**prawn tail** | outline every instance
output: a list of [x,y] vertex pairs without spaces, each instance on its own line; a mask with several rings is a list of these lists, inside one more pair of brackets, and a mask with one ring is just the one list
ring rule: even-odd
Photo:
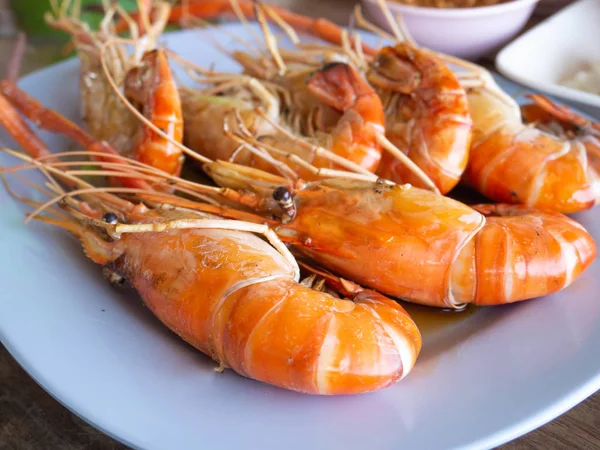
[[380,320],[386,332],[393,340],[401,360],[401,372],[400,379],[405,377],[412,369],[422,347],[422,337],[414,321],[399,303],[378,292],[368,289],[330,273],[321,268],[299,260],[299,265],[309,272],[313,274],[313,278],[323,280],[326,286],[338,294],[353,301],[357,305],[361,305],[371,310]]
[[[583,227],[573,220],[559,213],[537,210],[519,205],[494,204],[496,205],[477,205],[473,207],[488,216],[485,226],[475,238],[474,245],[476,284],[474,303],[478,305],[488,305],[508,303],[539,297],[556,292],[569,286],[586,270],[596,257],[596,245],[592,237]],[[493,267],[502,267],[501,272]]]

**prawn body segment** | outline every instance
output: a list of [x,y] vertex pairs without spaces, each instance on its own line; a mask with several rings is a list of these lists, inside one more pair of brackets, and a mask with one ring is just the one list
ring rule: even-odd
[[478,88],[469,93],[469,100],[476,130],[468,167],[465,173],[465,180],[483,194],[495,201],[510,203],[520,203],[530,207],[545,209],[566,213],[571,213],[589,208],[594,205],[598,198],[597,168],[590,164],[587,150],[583,142],[553,135],[534,127],[523,124],[518,110],[508,106],[489,90]]
[[[383,100],[386,112],[386,134],[389,140],[423,170],[442,193],[446,193],[457,184],[468,163],[472,123],[469,111],[466,93],[453,73],[440,58],[424,50],[419,49],[408,43],[400,43],[393,47],[384,47],[379,51],[369,69],[368,78]],[[382,177],[400,183],[410,183],[418,187],[426,187],[420,179],[400,160],[386,151],[377,173]]]
[[427,305],[451,308],[457,306],[450,284],[450,274],[453,262],[463,246],[471,239],[484,224],[484,217],[467,206],[425,190],[401,186],[388,186],[369,183],[352,182],[349,190],[342,180],[309,186],[295,195],[296,219],[275,229],[285,239],[290,231],[301,251],[329,269],[343,276],[392,296]]
[[492,205],[474,205],[475,209],[486,215],[486,225],[461,251],[453,268],[452,285],[458,299],[466,303],[481,305],[503,304],[547,295],[568,287],[596,258],[596,246],[593,239],[582,226],[573,220],[559,213],[538,210],[519,205],[496,204]]

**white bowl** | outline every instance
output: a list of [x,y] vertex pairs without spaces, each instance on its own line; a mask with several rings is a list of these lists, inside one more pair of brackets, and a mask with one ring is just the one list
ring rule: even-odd
[[577,106],[595,117],[600,117],[600,95],[564,86],[560,83],[590,63],[600,62],[600,0],[581,0],[564,9],[525,33],[500,51],[496,59],[496,66],[502,74],[523,85],[572,102],[577,102]]
[[[394,2],[387,3],[394,16],[401,15],[410,33],[419,45],[451,55],[466,59],[475,60],[498,49],[505,44],[525,26],[539,0],[514,0],[509,2],[496,5],[471,8],[430,8],[410,6]],[[375,24],[389,31],[389,26],[376,0],[362,0],[363,6],[368,16]]]

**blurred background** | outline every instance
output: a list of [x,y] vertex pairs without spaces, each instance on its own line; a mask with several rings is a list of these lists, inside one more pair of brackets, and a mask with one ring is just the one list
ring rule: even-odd
[[[28,40],[28,45],[21,72],[24,74],[33,70],[69,56],[64,50],[64,45],[68,39],[65,34],[51,29],[47,26],[44,20],[44,15],[50,8],[50,0],[0,0],[0,75],[5,73],[6,58],[13,46],[19,31],[25,32]],[[299,13],[314,16],[316,10],[318,15],[342,24],[347,24],[354,2],[346,0],[267,0],[266,3],[276,4],[293,10]],[[82,8],[82,18],[93,27],[99,23],[102,17],[102,0],[81,0]],[[136,0],[113,0],[120,4],[125,10],[129,11],[137,9]],[[178,0],[174,0],[170,3],[178,3]]]
[[[0,0],[0,55],[7,55],[20,29],[27,34],[29,43],[23,69],[24,73],[36,68],[69,56],[61,51],[67,38],[64,34],[50,29],[45,23],[44,14],[50,9],[50,0]],[[285,7],[302,14],[325,17],[340,24],[347,24],[355,4],[360,1],[369,16],[369,5],[373,0],[266,0],[266,2]],[[533,16],[524,19],[525,27],[529,28],[571,2],[570,0],[541,0],[534,6]],[[528,0],[396,0],[389,5],[397,5],[401,3],[416,5],[424,4],[429,5],[475,4],[476,6],[510,2],[523,2]],[[82,18],[92,26],[97,25],[102,17],[101,0],[81,0],[82,8]],[[130,11],[136,9],[136,0],[112,0],[117,2],[126,10]],[[430,34],[440,32],[437,26],[435,29],[423,31]],[[483,22],[484,18],[471,22],[473,30],[477,27],[476,21]],[[410,17],[404,13],[409,29],[411,28]],[[0,58],[0,64],[5,64],[4,58]],[[415,27],[411,32],[419,32]],[[476,8],[457,8],[463,10]],[[173,4],[179,0],[172,0]],[[420,22],[417,27],[422,28]]]

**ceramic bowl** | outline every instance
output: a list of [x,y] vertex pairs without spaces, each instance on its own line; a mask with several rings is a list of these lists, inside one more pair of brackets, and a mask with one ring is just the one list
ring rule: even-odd
[[[509,2],[496,5],[471,8],[431,8],[406,5],[394,2],[387,3],[393,15],[402,17],[408,30],[419,45],[462,58],[471,60],[475,60],[493,52],[503,46],[525,26],[539,0],[514,0]],[[389,31],[390,28],[376,0],[362,0],[363,7],[368,18],[381,27]]]

